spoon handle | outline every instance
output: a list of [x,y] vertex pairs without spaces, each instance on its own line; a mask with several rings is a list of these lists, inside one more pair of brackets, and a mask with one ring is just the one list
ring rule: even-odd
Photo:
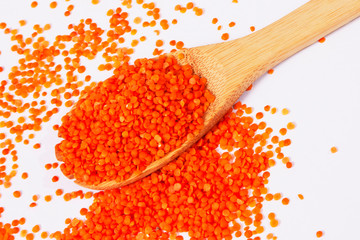
[[[245,37],[224,43],[211,45],[211,50],[227,69],[231,69],[229,81],[234,81],[228,83],[230,89],[235,89],[243,86],[245,81],[250,84],[267,71],[294,54],[312,44],[323,37],[360,16],[360,0],[311,0],[279,20],[256,32]],[[243,80],[239,82],[238,80],[241,73]]]

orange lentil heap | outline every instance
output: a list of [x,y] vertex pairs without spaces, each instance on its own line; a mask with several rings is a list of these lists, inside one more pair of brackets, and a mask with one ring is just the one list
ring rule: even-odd
[[[248,239],[259,239],[256,235],[265,231],[262,226],[263,216],[261,212],[267,190],[265,186],[270,175],[267,170],[270,166],[269,162],[274,153],[270,151],[265,151],[255,146],[264,141],[268,140],[269,136],[266,129],[253,122],[253,118],[244,115],[245,104],[240,109],[227,115],[221,122],[191,148],[176,160],[160,170],[141,180],[120,189],[101,191],[94,194],[94,203],[87,209],[82,209],[81,213],[86,219],[73,219],[63,232],[56,232],[52,235],[58,239],[182,239],[178,234],[186,231],[192,239],[232,239],[233,234],[238,237],[243,235]],[[226,151],[221,154],[216,150],[219,145]],[[241,227],[241,221],[245,226]]]
[[87,184],[98,184],[107,180],[123,181],[136,171],[142,171],[152,162],[163,157],[189,139],[203,127],[203,116],[214,97],[206,88],[206,79],[195,75],[189,65],[180,66],[174,57],[161,56],[157,59],[139,59],[135,61],[134,65],[124,64],[115,71],[116,75],[100,83],[86,93],[86,97],[81,98],[71,112],[62,118],[62,124],[59,129],[59,136],[65,139],[55,147],[62,162],[61,169],[66,176],[71,175]]

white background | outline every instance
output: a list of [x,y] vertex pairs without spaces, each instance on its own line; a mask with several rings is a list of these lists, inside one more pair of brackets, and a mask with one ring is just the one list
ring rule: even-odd
[[[359,239],[360,211],[359,187],[360,181],[360,159],[358,151],[360,146],[360,43],[360,18],[327,37],[325,43],[317,43],[276,67],[274,74],[262,76],[255,84],[253,90],[243,95],[239,100],[253,107],[255,111],[262,111],[264,106],[268,104],[279,109],[286,107],[291,111],[288,116],[266,114],[265,121],[277,131],[291,121],[296,122],[296,129],[287,134],[292,140],[292,146],[287,148],[286,153],[294,164],[293,168],[289,170],[279,163],[271,171],[269,188],[272,193],[280,192],[291,200],[287,207],[276,201],[264,203],[264,214],[274,211],[280,221],[279,227],[273,229],[265,222],[266,230],[264,236],[269,233],[273,233],[281,240],[293,240],[316,239],[316,231],[323,230],[325,234],[323,238],[328,240],[349,239]],[[82,189],[61,175],[59,169],[47,171],[44,167],[45,163],[55,162],[54,146],[59,140],[52,129],[52,125],[60,122],[60,117],[68,110],[63,107],[60,114],[52,118],[51,122],[45,125],[28,146],[18,145],[19,159],[19,175],[12,180],[13,186],[7,190],[0,186],[0,205],[6,209],[0,221],[5,222],[24,216],[28,219],[23,228],[30,230],[36,224],[40,224],[42,230],[51,232],[64,229],[64,218],[80,217],[79,210],[90,205],[92,200],[76,199],[65,203],[61,197],[55,196],[55,190],[60,187],[66,192]],[[196,17],[192,11],[182,14],[173,10],[176,4],[186,5],[187,1],[178,1],[162,0],[155,3],[161,10],[161,16],[169,20],[178,19],[178,24],[156,36],[150,28],[144,29],[136,26],[138,33],[135,38],[145,35],[149,39],[137,47],[135,57],[151,57],[156,39],[162,39],[166,43],[173,39],[184,41],[186,47],[190,47],[219,42],[223,32],[229,32],[231,40],[251,33],[250,26],[260,29],[283,16],[307,1],[303,0],[240,0],[237,5],[228,0],[203,0],[195,1],[195,5],[204,9],[204,16]],[[46,35],[50,40],[57,34],[66,34],[68,23],[76,23],[82,18],[90,17],[105,27],[107,19],[104,15],[108,9],[120,7],[120,1],[104,0],[98,5],[92,5],[90,0],[74,1],[59,1],[56,9],[49,9],[49,1],[39,1],[39,6],[35,9],[30,8],[30,1],[9,1],[1,0],[0,5],[0,22],[4,21],[14,28],[19,28],[18,20],[27,19],[27,27],[21,28],[22,34],[30,33],[32,25],[51,23],[53,28]],[[6,79],[6,74],[11,66],[16,65],[17,56],[9,51],[9,35],[0,34],[0,65],[6,68],[0,75],[1,80]],[[98,79],[105,79],[110,73],[97,71],[96,67],[102,59],[89,64],[87,72]],[[130,12],[130,18],[145,15],[145,11],[135,3],[133,8],[125,11]],[[63,12],[70,3],[76,5],[71,17],[63,18]],[[35,208],[28,208],[33,194],[39,194],[41,198]],[[212,17],[217,17],[223,28],[221,32],[216,29],[218,25],[211,24]],[[23,194],[20,199],[13,199],[12,192],[16,190],[21,190]],[[25,182],[20,176],[23,171],[29,172],[29,178]],[[41,150],[33,150],[32,145],[38,142],[42,144]],[[42,199],[49,194],[54,197],[49,204]],[[51,178],[55,175],[60,176],[60,182],[52,183]],[[336,146],[339,151],[333,155],[330,151],[331,146]],[[232,28],[227,27],[230,21],[236,22],[236,26]],[[297,196],[300,192],[306,198],[301,201]],[[10,160],[7,167],[11,168]],[[167,43],[166,49],[171,49]]]

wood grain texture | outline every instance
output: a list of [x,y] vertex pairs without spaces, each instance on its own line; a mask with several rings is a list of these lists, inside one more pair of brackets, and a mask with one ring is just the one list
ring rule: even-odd
[[[90,186],[74,181],[80,185],[89,188],[101,190],[117,188],[136,181],[163,167],[178,156],[192,145],[211,129],[224,115],[232,106],[244,91],[258,78],[270,69],[294,54],[310,45],[331,32],[360,16],[360,0],[312,0],[274,23],[250,35],[231,41],[183,50],[174,54],[181,64],[190,64],[193,68],[195,73],[207,78],[208,82],[207,88],[216,96],[215,102],[211,104],[204,117],[205,126],[199,134],[186,142],[178,149],[172,152],[163,158],[150,164],[141,174],[132,176],[128,179],[120,183],[113,181],[102,183],[96,186]],[[184,57],[178,58],[180,52]]]

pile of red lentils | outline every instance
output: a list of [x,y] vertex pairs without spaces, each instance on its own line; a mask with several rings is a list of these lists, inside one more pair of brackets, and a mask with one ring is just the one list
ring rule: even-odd
[[[44,169],[51,170],[60,167],[65,176],[73,176],[89,184],[95,184],[109,180],[122,181],[179,146],[199,131],[203,124],[203,115],[214,98],[206,88],[206,79],[194,74],[190,66],[180,66],[174,58],[162,55],[166,44],[172,47],[172,51],[184,48],[184,42],[177,40],[165,41],[157,39],[152,52],[156,59],[147,58],[136,60],[131,57],[139,44],[146,44],[147,36],[144,32],[149,29],[156,35],[177,25],[178,19],[165,19],[155,2],[123,0],[121,5],[107,11],[108,24],[105,28],[88,17],[67,26],[67,31],[58,33],[53,40],[46,39],[46,32],[53,30],[51,24],[33,24],[31,34],[22,34],[22,28],[28,26],[26,19],[19,19],[20,29],[0,21],[0,30],[12,43],[11,49],[0,49],[11,52],[18,57],[18,63],[11,67],[0,66],[0,73],[6,74],[6,79],[0,81],[0,188],[14,188],[12,198],[17,199],[22,197],[22,190],[12,184],[15,178],[25,180],[32,174],[31,170],[19,172],[19,151],[26,145],[32,146],[35,151],[43,146],[36,139],[36,133],[43,131],[57,117],[63,120],[51,125],[62,139],[54,151],[62,162],[45,160]],[[266,186],[269,181],[269,169],[280,161],[288,168],[292,167],[291,161],[281,150],[291,145],[291,140],[284,136],[296,126],[291,122],[277,133],[262,120],[265,112],[276,113],[276,107],[264,106],[264,112],[252,113],[252,108],[238,102],[234,107],[211,131],[186,152],[164,168],[139,181],[120,189],[95,192],[81,190],[69,191],[59,188],[51,194],[42,197],[49,203],[54,197],[68,201],[75,199],[92,199],[93,203],[87,208],[78,209],[82,217],[69,216],[65,221],[66,228],[53,233],[41,228],[41,221],[30,229],[25,227],[26,221],[24,217],[5,223],[0,221],[0,239],[48,239],[164,239],[181,240],[187,235],[194,240],[234,239],[242,236],[249,240],[259,240],[266,230],[263,225],[267,220],[273,228],[279,224],[274,212],[265,217],[262,212],[264,201],[280,200],[286,206],[290,200],[279,193],[270,193]],[[173,10],[201,17],[206,11],[194,2],[176,5]],[[112,77],[100,82],[87,72],[89,62],[95,62],[99,71],[108,71]],[[137,6],[146,12],[146,16],[137,16],[131,19],[125,9]],[[66,0],[65,9],[61,9],[64,18],[69,18],[76,7]],[[36,209],[40,196],[35,192],[28,207]],[[57,1],[48,1],[47,6],[53,11],[60,11]],[[26,7],[35,9],[46,3],[33,1]],[[221,33],[219,40],[229,40],[229,33]],[[64,176],[52,176],[51,182],[56,183]],[[6,212],[6,206],[0,206],[0,219]],[[273,233],[269,233],[266,239],[278,239]],[[289,114],[288,109],[282,109],[282,115]],[[213,18],[210,23],[217,24],[219,19]],[[92,4],[98,5],[100,0],[91,0]],[[229,28],[234,27],[236,22],[229,22]],[[323,236],[320,230],[315,236]],[[251,25],[250,30],[255,32],[255,27]],[[223,26],[217,25],[219,32]]]
[[87,185],[96,185],[102,182],[114,180],[120,182],[128,178],[136,171],[141,172],[152,162],[160,159],[170,152],[180,147],[185,141],[193,138],[203,127],[203,116],[214,97],[206,88],[206,79],[195,75],[190,65],[180,66],[174,57],[161,56],[156,59],[139,59],[135,61],[134,65],[124,64],[116,69],[116,74],[88,91],[77,103],[75,107],[62,119],[62,124],[59,129],[59,134],[64,140],[56,146],[58,158],[64,162],[61,166],[62,172],[67,176],[73,176],[78,180]]

